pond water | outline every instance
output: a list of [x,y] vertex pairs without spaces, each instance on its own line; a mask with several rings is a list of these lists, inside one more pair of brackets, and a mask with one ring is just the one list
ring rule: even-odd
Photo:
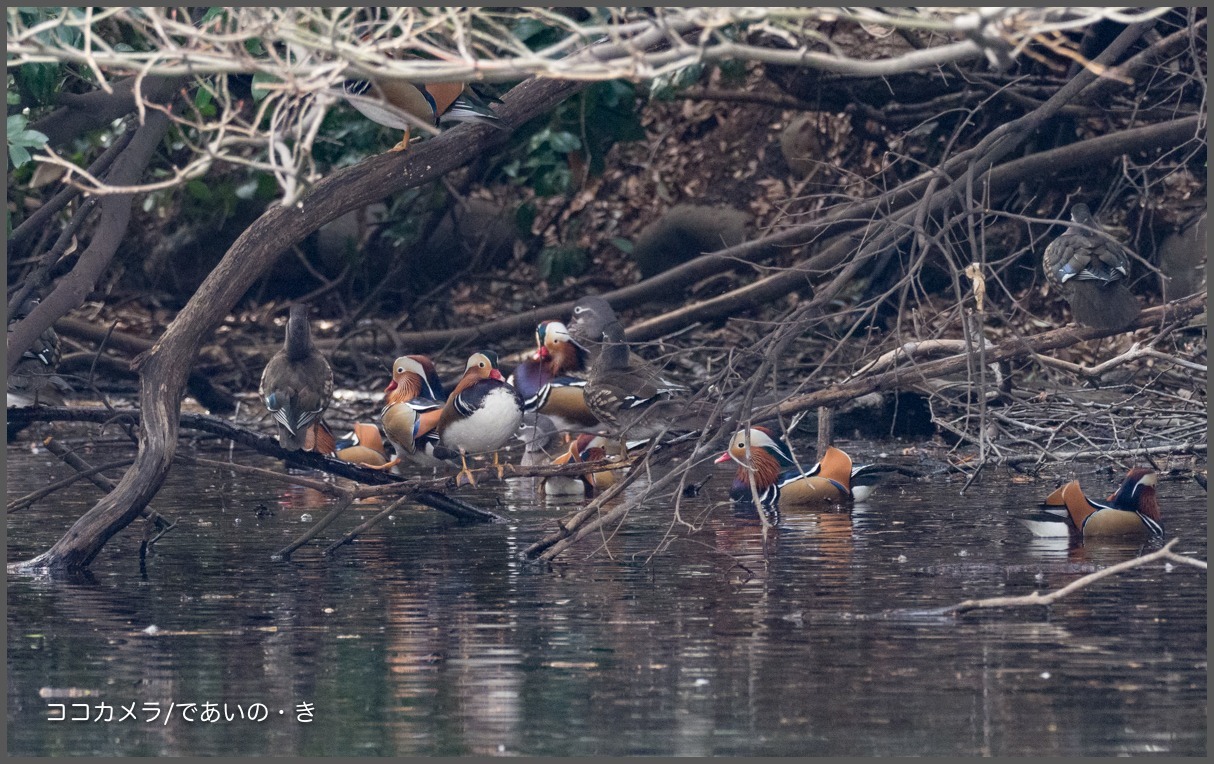
[[[505,525],[462,525],[425,508],[406,509],[328,559],[318,551],[376,509],[357,505],[289,562],[271,562],[270,555],[306,529],[303,514],[319,519],[327,503],[316,494],[225,471],[177,466],[153,506],[178,523],[139,570],[139,522],[111,541],[86,577],[68,581],[8,576],[8,752],[17,755],[450,755],[455,754],[908,755],[1205,755],[1207,748],[1207,589],[1204,571],[1152,564],[1097,583],[1049,608],[990,611],[957,618],[913,614],[971,598],[1045,591],[1145,551],[1136,546],[1039,544],[1013,518],[1041,499],[1052,484],[1015,485],[993,472],[961,498],[958,483],[889,482],[855,510],[799,514],[764,544],[758,521],[736,516],[724,499],[731,471],[723,464],[703,495],[683,503],[681,516],[699,529],[673,525],[669,504],[644,506],[600,549],[588,539],[552,567],[523,563],[518,554],[577,504],[538,501],[527,481],[484,486],[469,499],[507,516]],[[8,518],[8,560],[23,560],[48,547],[100,493],[84,482]],[[1162,481],[1160,496],[1168,535],[1182,538],[1177,552],[1206,558],[1206,496],[1192,481]],[[9,501],[68,473],[54,456],[11,446],[7,466]],[[1080,464],[1079,475],[1090,494],[1108,493],[1114,480]],[[94,464],[122,455],[110,450],[87,455]]]

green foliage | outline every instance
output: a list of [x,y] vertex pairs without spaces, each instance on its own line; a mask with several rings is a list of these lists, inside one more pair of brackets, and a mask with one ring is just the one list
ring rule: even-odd
[[6,129],[8,146],[8,156],[14,168],[20,168],[32,159],[29,149],[40,149],[44,147],[48,140],[47,136],[38,131],[28,128],[28,118],[23,114],[15,114],[7,117]]
[[626,254],[631,255],[635,250],[635,245],[631,240],[620,237],[613,237],[609,240],[615,247]]
[[537,262],[537,266],[540,276],[548,281],[553,286],[559,285],[566,277],[575,277],[584,273],[589,265],[590,259],[586,250],[580,247],[568,246],[545,247],[540,253]]
[[254,100],[259,102],[265,98],[271,91],[265,84],[272,84],[281,82],[281,79],[265,72],[255,72],[252,77],[252,85],[251,89]]
[[657,77],[650,81],[649,87],[650,97],[655,100],[669,101],[674,99],[678,93],[699,80],[704,70],[704,64],[693,64],[664,75]]
[[562,104],[542,122],[533,122],[532,132],[521,131],[521,137],[507,151],[496,172],[514,184],[529,187],[542,196],[555,196],[570,193],[575,179],[571,164],[588,165],[590,176],[601,174],[605,168],[604,158],[611,147],[617,143],[644,139],[645,133],[640,121],[636,87],[624,81],[606,81],[589,86],[579,97]]

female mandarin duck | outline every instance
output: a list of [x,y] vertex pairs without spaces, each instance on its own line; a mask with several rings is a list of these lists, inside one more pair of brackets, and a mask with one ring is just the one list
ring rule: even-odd
[[498,369],[496,352],[484,351],[469,356],[464,373],[441,409],[436,427],[441,446],[460,453],[462,468],[456,480],[458,486],[463,480],[475,486],[475,479],[467,465],[466,457],[470,453],[494,452],[494,463],[500,480],[505,472],[496,452],[514,436],[522,421],[524,402],[518,391],[506,382]]
[[333,374],[328,362],[312,343],[307,315],[307,305],[295,304],[290,310],[284,347],[273,356],[264,370],[259,387],[260,394],[267,408],[279,425],[279,442],[282,447],[289,450],[314,449],[318,435],[314,430],[329,403],[333,387]]
[[586,351],[574,343],[565,325],[558,321],[544,321],[538,325],[536,331],[537,349],[534,355],[519,365],[508,381],[518,389],[524,400],[524,411],[535,411],[551,418],[558,431],[585,431],[596,427],[598,420],[585,403],[584,389],[587,381],[576,375],[586,372]]
[[1075,204],[1071,214],[1074,225],[1047,246],[1042,261],[1047,282],[1060,291],[1068,301],[1075,321],[1088,326],[1111,330],[1125,329],[1138,316],[1140,309],[1138,301],[1126,286],[1130,263],[1129,253],[1121,244],[1099,231],[1088,207],[1083,204]]
[[669,429],[694,429],[703,426],[703,411],[690,411],[682,396],[688,391],[685,387],[665,380],[654,366],[631,353],[625,339],[625,331],[611,306],[602,297],[590,296],[580,299],[574,307],[569,332],[575,342],[588,352],[589,370],[584,396],[587,406],[603,425],[616,436],[638,439],[652,438]]
[[443,468],[449,464],[443,457],[436,430],[446,396],[433,364],[427,356],[410,355],[397,358],[393,364],[392,379],[385,389],[385,405],[379,417],[385,432],[396,450],[395,458],[378,468],[389,469],[398,465],[405,458],[424,467]]
[[1071,481],[1053,492],[1046,498],[1041,511],[1035,518],[1021,520],[1033,534],[1039,536],[1072,536],[1081,539],[1104,537],[1139,538],[1162,537],[1164,532],[1156,492],[1158,474],[1142,467],[1130,470],[1120,487],[1108,497],[1107,503],[1095,502],[1084,495],[1078,481]]
[[838,503],[851,500],[864,501],[870,496],[880,473],[901,470],[893,466],[869,465],[853,468],[851,457],[837,447],[828,447],[818,463],[803,473],[797,466],[788,445],[769,428],[755,425],[749,428],[750,458],[746,455],[746,431],[739,431],[732,439],[728,450],[716,459],[716,464],[735,460],[740,466],[731,488],[730,497],[737,502],[753,502],[750,479],[752,473],[760,503],[776,523],[780,506]]

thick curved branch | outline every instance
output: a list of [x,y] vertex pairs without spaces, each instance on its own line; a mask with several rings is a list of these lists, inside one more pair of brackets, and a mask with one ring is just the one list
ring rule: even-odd
[[[168,473],[176,449],[180,399],[188,372],[204,339],[210,335],[251,283],[261,276],[284,251],[330,220],[401,190],[432,181],[508,139],[508,131],[480,125],[464,125],[405,153],[382,155],[337,172],[316,184],[304,198],[289,207],[274,207],[252,224],[236,241],[150,351],[137,363],[141,376],[140,404],[143,420],[135,463],[124,475],[115,490],[92,508],[48,551],[18,567],[63,570],[86,567],[110,537],[131,522],[158,490]],[[585,87],[579,83],[531,80],[513,89],[496,111],[506,127],[515,128]]]
[[[12,372],[24,351],[31,347],[36,338],[67,312],[80,306],[95,287],[125,235],[131,212],[133,194],[109,195],[100,201],[100,219],[92,239],[69,274],[61,278],[53,291],[7,334],[7,372]],[[150,114],[121,155],[114,160],[106,179],[116,185],[134,184],[142,175],[170,124],[169,115],[158,111]]]
[[[84,94],[62,94],[59,99],[63,106],[32,124],[31,128],[45,134],[51,147],[59,147],[94,130],[109,126],[113,121],[134,112],[138,105],[135,85],[139,77],[131,76],[112,84],[113,93],[98,90]],[[159,104],[167,104],[185,80],[181,75],[153,75],[141,78],[140,93],[144,101]],[[111,179],[111,185],[129,185],[137,182],[136,178],[121,183]]]

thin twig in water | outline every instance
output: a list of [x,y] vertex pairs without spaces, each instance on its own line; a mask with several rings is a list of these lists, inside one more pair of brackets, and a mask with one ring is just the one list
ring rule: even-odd
[[1163,560],[1185,564],[1205,570],[1208,566],[1205,561],[1172,552],[1173,547],[1179,542],[1179,538],[1174,538],[1159,550],[1100,570],[1082,577],[1061,588],[1043,595],[1035,591],[1029,595],[998,597],[974,600],[966,600],[942,610],[941,613],[961,614],[971,610],[989,608],[1032,606],[1048,606],[1068,595],[1099,580],[1133,568],[1139,567],[1159,560]]

